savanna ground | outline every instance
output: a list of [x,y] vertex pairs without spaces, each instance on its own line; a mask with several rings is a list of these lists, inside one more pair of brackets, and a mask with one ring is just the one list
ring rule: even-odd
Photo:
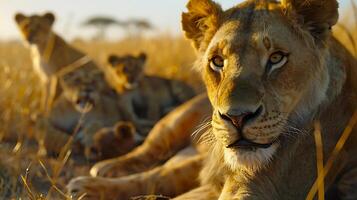
[[[90,167],[89,163],[75,163],[69,152],[58,158],[42,157],[37,155],[37,144],[34,137],[35,133],[34,124],[31,120],[33,113],[36,113],[39,107],[40,94],[39,81],[32,68],[29,51],[18,41],[0,43],[0,199],[63,199],[70,198],[64,194],[65,190],[64,186],[73,176],[87,175]],[[147,73],[186,81],[200,91],[204,91],[198,74],[191,69],[196,55],[187,40],[181,37],[163,33],[151,38],[127,38],[116,42],[102,41],[73,41],[73,45],[87,53],[100,64],[104,64],[108,54],[114,53],[118,54],[146,52],[148,54]],[[356,17],[352,12],[350,15],[343,15],[340,25],[334,28],[334,32],[338,39],[342,41],[354,55],[357,55],[356,46],[353,41],[357,41],[357,27],[351,25]]]

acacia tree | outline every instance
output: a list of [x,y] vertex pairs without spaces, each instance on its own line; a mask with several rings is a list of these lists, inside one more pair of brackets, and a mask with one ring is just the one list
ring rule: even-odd
[[109,27],[110,28],[112,26],[117,26],[121,27],[126,25],[122,22],[111,17],[101,16],[96,16],[90,18],[81,24],[84,26],[97,28],[97,33],[94,39],[98,40],[102,40],[106,38],[107,32]]
[[106,38],[107,32],[109,28],[113,26],[117,26],[121,28],[125,31],[127,36],[130,37],[134,38],[141,37],[144,31],[146,31],[154,29],[154,27],[148,20],[144,19],[139,19],[133,18],[123,21],[118,20],[111,17],[101,16],[95,16],[88,19],[84,22],[83,21],[82,26],[91,27],[93,27],[97,29],[97,33],[95,37],[93,38],[96,40],[102,40]]
[[144,31],[146,31],[154,29],[154,27],[148,20],[144,19],[135,19],[134,18],[127,20],[125,23],[126,28],[129,34],[129,36],[134,37],[141,37]]

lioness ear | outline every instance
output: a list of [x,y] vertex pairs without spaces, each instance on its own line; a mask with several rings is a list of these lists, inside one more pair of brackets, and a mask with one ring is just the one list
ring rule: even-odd
[[132,123],[128,122],[120,122],[116,124],[115,129],[115,134],[116,138],[125,139],[133,138],[135,133],[135,128]]
[[23,22],[23,20],[27,19],[26,18],[26,16],[21,13],[17,13],[15,16],[15,21],[19,24]]
[[193,44],[196,49],[205,48],[205,45],[207,45],[217,31],[220,24],[220,19],[223,11],[220,5],[216,3],[211,0],[190,0],[187,5],[188,12],[182,13],[182,17],[181,21],[182,25],[182,28],[185,33],[186,37],[193,41]]
[[110,65],[113,66],[117,65],[120,61],[120,57],[119,57],[115,55],[111,55],[107,58],[109,59],[107,60]]
[[55,17],[53,13],[49,12],[47,13],[46,13],[42,16],[49,21],[51,25],[54,23],[55,19]]
[[330,33],[331,27],[337,23],[338,19],[338,2],[335,0],[282,0],[282,4],[283,6],[291,17],[295,17],[299,24],[301,24],[303,28],[307,29],[311,33],[313,37],[319,41],[325,40]]

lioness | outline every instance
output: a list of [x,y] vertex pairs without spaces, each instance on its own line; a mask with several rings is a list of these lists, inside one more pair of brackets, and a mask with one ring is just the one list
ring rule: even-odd
[[[188,12],[182,14],[182,24],[185,34],[192,42],[198,53],[196,68],[202,72],[209,98],[213,108],[212,121],[212,129],[203,136],[208,137],[211,150],[201,172],[201,186],[174,199],[218,200],[277,199],[305,199],[317,176],[315,144],[313,134],[314,125],[317,121],[321,123],[324,159],[327,160],[346,126],[357,108],[356,60],[331,34],[331,28],[338,20],[338,5],[336,0],[285,0],[281,1],[265,0],[250,0],[224,11],[220,5],[210,0],[190,0],[187,6]],[[334,193],[337,197],[331,199],[356,199],[357,180],[355,176],[357,172],[357,128],[349,127],[353,132],[342,149],[340,155],[325,179],[326,194]],[[87,193],[89,199],[102,191],[107,192],[108,200],[129,191],[124,182],[132,176],[115,179],[92,178],[73,181],[70,185],[76,192]],[[183,179],[173,175],[166,184]],[[155,193],[161,193],[161,188],[156,188]],[[149,184],[151,179],[145,179]]]
[[128,109],[128,113],[131,114],[131,118],[139,124],[154,124],[162,117],[174,108],[193,97],[195,93],[194,93],[193,89],[186,84],[180,81],[167,79],[155,76],[151,76],[144,74],[146,59],[146,54],[142,53],[137,56],[129,55],[120,56],[112,55],[108,57],[109,68],[108,81],[121,95],[121,104]]

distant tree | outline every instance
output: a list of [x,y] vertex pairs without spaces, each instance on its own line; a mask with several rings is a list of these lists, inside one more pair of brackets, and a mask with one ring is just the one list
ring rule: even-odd
[[150,30],[154,29],[154,27],[148,20],[144,19],[130,19],[125,22],[125,25],[128,30],[130,35],[133,36],[139,37],[144,33],[142,32]]
[[126,24],[118,20],[111,18],[113,17],[99,16],[95,16],[88,19],[84,22],[83,21],[82,26],[95,27],[98,31],[96,37],[95,35],[95,39],[100,40],[102,40],[106,38],[106,34],[109,27],[114,26],[118,26],[123,27],[121,26],[126,26]]

